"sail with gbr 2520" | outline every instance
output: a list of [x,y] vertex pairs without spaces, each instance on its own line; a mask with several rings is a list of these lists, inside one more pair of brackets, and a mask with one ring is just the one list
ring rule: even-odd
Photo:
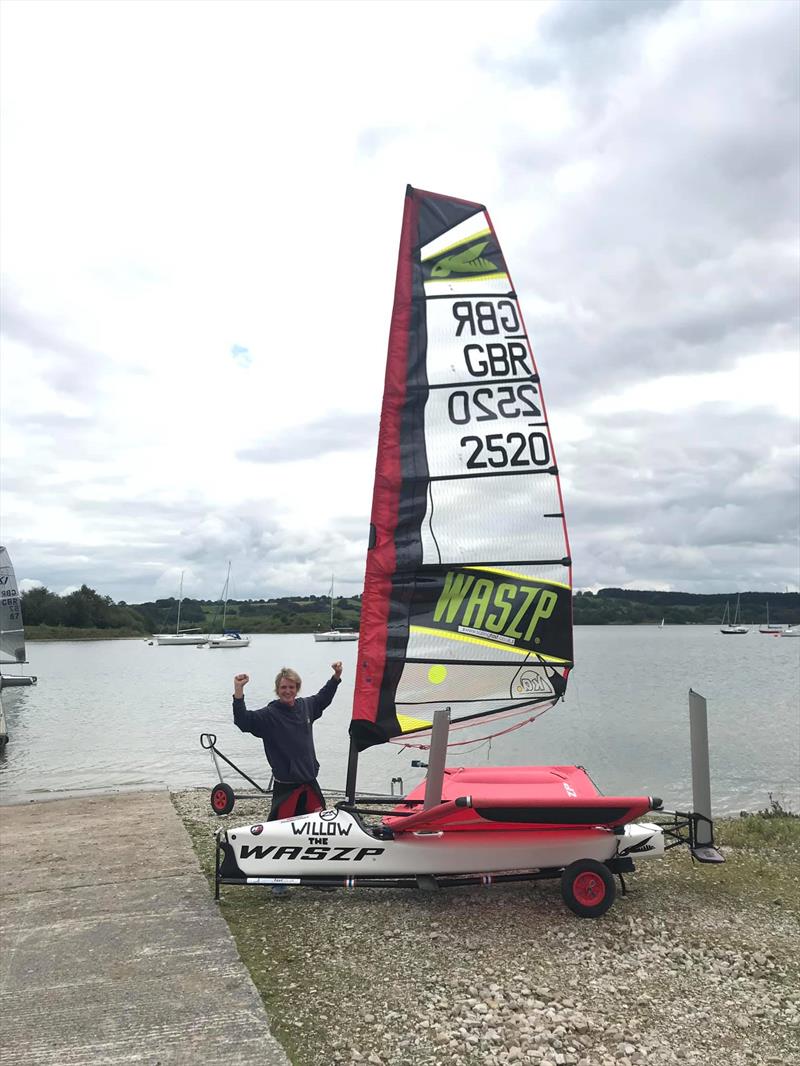
[[571,561],[557,466],[538,374],[522,314],[490,217],[482,205],[409,188],[406,195],[378,448],[351,737],[358,750],[390,740],[426,748],[435,709],[450,707],[452,729],[479,727],[493,735],[533,719],[563,696],[572,659]]

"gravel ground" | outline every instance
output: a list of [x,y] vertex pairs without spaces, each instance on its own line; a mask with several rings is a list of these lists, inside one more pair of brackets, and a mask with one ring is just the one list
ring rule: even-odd
[[[281,899],[260,888],[223,887],[222,909],[270,1013],[274,1031],[297,1066],[368,1063],[378,1066],[636,1066],[687,1066],[713,1060],[725,1066],[800,1065],[800,862],[800,821],[796,848],[772,853],[729,849],[722,868],[694,866],[683,848],[660,860],[644,861],[627,881],[629,892],[600,920],[580,920],[563,906],[557,881],[423,893],[395,890],[319,891],[297,888]],[[221,820],[212,815],[205,788],[172,796],[207,871],[212,872],[212,831],[221,824],[240,825],[265,817],[264,801],[238,800],[234,813]]]

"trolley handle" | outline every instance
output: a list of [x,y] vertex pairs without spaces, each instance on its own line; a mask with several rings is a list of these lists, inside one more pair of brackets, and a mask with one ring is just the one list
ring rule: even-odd
[[213,749],[216,744],[217,738],[215,734],[211,733],[202,733],[200,736],[200,740],[201,746],[205,749]]

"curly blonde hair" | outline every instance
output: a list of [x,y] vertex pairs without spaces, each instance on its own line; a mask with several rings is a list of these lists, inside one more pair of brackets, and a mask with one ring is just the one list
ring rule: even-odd
[[302,683],[300,675],[294,670],[283,666],[275,678],[275,693],[278,694],[278,688],[282,679],[285,678],[295,682],[298,694]]

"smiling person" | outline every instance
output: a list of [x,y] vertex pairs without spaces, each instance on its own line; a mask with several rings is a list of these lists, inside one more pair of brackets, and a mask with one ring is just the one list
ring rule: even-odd
[[313,724],[330,704],[341,681],[342,662],[332,663],[333,675],[316,695],[300,698],[301,678],[293,669],[283,667],[275,678],[275,691],[278,699],[257,710],[247,710],[244,698],[244,688],[250,679],[246,673],[234,676],[233,713],[234,723],[241,731],[250,733],[262,739],[265,753],[274,777],[272,805],[268,821],[310,813],[325,807],[326,802],[317,781],[319,766],[313,740]]

